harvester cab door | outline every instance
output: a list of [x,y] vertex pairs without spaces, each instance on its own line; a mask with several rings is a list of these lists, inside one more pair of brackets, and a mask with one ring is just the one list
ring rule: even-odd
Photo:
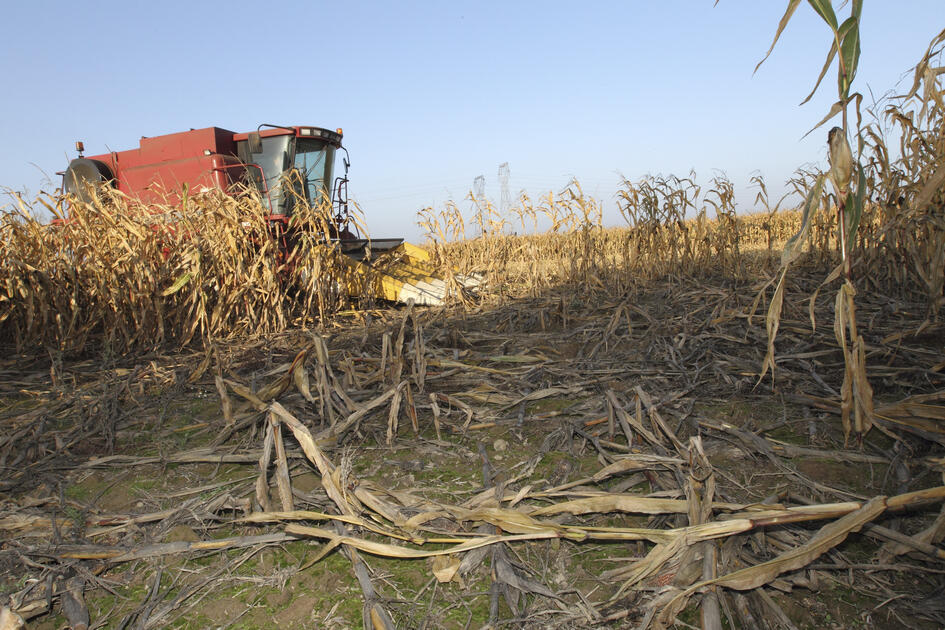
[[271,215],[285,215],[290,214],[293,197],[290,191],[284,188],[284,175],[292,165],[294,145],[294,135],[278,135],[261,138],[261,153],[251,152],[249,142],[244,140],[237,143],[238,155],[245,164],[258,166],[259,168],[248,168],[248,181],[258,191]]

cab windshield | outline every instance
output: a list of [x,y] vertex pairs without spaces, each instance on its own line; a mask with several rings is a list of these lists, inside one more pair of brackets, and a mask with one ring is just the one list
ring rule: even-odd
[[[262,152],[243,157],[244,162],[258,165],[260,169],[249,169],[248,174],[254,186],[260,193],[271,214],[278,215],[289,215],[300,199],[313,206],[330,200],[332,171],[335,147],[322,139],[297,137],[290,135],[262,137]],[[248,151],[246,144],[241,142],[240,150]]]
[[294,160],[294,172],[297,182],[301,183],[299,194],[311,205],[331,202],[331,192],[330,188],[333,169],[334,147],[324,140],[307,138],[297,138]]

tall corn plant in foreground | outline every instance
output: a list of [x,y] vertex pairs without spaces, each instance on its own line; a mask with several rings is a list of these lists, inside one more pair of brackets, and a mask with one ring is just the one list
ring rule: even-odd
[[[799,256],[808,239],[811,222],[820,208],[829,204],[830,195],[822,195],[827,179],[832,185],[837,212],[838,237],[841,261],[839,268],[829,275],[828,282],[841,275],[843,283],[835,298],[834,334],[843,351],[845,370],[841,394],[841,416],[845,437],[854,432],[858,440],[871,428],[873,419],[872,390],[866,375],[864,340],[857,330],[854,299],[856,293],[851,266],[851,250],[862,214],[866,189],[866,178],[862,166],[854,158],[848,141],[849,131],[848,109],[851,103],[856,103],[858,120],[862,95],[850,91],[860,56],[860,23],[862,0],[851,0],[850,15],[843,23],[839,22],[830,0],[807,0],[810,6],[830,28],[832,41],[827,57],[813,90],[802,103],[809,101],[836,60],[838,97],[827,114],[813,129],[819,128],[840,113],[843,126],[832,128],[828,134],[829,172],[817,174],[803,204],[801,229],[787,243],[782,253],[780,274],[766,317],[768,342],[759,382],[770,369],[773,380],[775,365],[774,348],[783,304],[785,280],[788,268]],[[790,0],[767,54],[756,67],[756,72],[770,54],[801,1]]]

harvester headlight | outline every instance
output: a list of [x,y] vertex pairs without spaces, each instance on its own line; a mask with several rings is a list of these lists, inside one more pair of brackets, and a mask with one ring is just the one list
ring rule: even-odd
[[313,135],[313,129],[311,128],[301,128],[300,131],[300,135],[308,136]]

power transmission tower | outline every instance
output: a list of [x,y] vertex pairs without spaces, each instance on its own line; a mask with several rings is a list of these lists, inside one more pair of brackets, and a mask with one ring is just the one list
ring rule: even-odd
[[484,175],[480,175],[475,177],[473,183],[473,194],[477,201],[477,203],[483,199],[484,199],[485,189],[485,180]]
[[500,187],[500,199],[499,203],[500,211],[504,214],[510,210],[512,203],[511,193],[509,187],[510,173],[509,162],[504,162],[498,166],[498,179]]
[[475,208],[475,220],[479,227],[479,232],[481,236],[484,232],[484,224],[486,220],[483,210],[485,199],[485,179],[482,174],[474,178],[473,185],[473,201]]

